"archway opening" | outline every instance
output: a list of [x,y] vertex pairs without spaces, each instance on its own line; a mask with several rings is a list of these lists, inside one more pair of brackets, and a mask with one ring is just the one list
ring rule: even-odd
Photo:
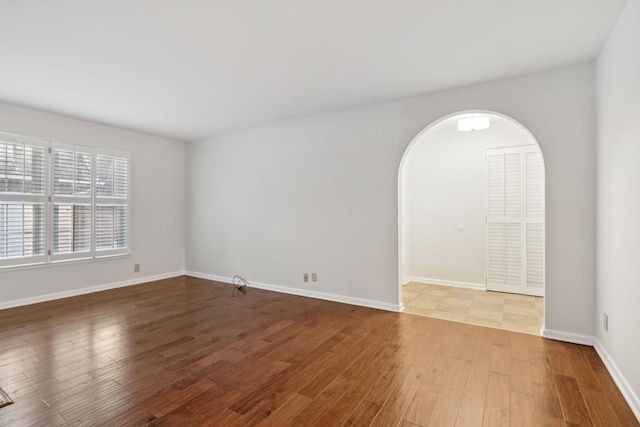
[[540,148],[535,138],[524,126],[507,116],[491,111],[464,111],[441,118],[424,129],[411,143],[406,150],[399,169],[398,181],[399,185],[399,295],[405,311],[410,313],[539,335],[544,323],[544,266],[545,214],[544,162]]

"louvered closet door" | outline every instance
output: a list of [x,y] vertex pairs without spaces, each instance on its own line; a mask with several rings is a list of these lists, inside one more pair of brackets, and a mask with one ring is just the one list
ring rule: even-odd
[[487,187],[487,289],[498,291],[543,296],[544,290],[544,168],[541,155],[537,146],[522,146],[518,147],[491,149],[486,150]]
[[525,152],[526,172],[526,185],[525,189],[526,201],[525,205],[526,237],[526,279],[525,284],[528,294],[544,296],[544,250],[545,220],[545,180],[543,160],[540,151]]

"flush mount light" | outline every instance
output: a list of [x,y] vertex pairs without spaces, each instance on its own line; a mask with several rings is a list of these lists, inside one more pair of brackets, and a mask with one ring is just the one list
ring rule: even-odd
[[459,119],[457,123],[457,127],[458,131],[473,131],[482,130],[486,129],[490,127],[490,117],[484,116],[472,116]]

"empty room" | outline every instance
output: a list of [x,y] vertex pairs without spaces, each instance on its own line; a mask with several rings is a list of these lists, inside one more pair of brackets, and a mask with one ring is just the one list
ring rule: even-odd
[[640,342],[634,332],[639,323],[640,159],[640,0],[444,1],[156,1],[0,0],[0,422],[0,426],[98,425],[103,426],[640,426]]

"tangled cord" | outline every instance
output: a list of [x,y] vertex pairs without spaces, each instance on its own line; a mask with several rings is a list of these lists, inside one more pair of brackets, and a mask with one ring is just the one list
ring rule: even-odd
[[234,296],[241,292],[241,293],[246,294],[246,290],[249,283],[247,280],[242,277],[236,274],[233,278],[233,282],[234,288],[233,292]]

